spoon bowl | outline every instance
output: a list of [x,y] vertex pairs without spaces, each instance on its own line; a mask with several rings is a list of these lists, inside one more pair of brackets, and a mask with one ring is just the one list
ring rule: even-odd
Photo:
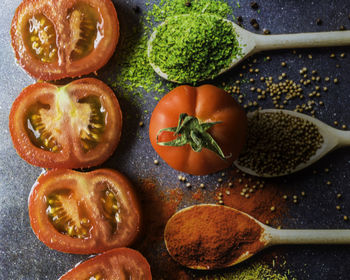
[[[229,66],[218,71],[217,76],[231,69],[248,57],[258,52],[262,51],[279,49],[298,48],[325,47],[336,46],[343,46],[350,45],[350,31],[337,31],[325,32],[303,33],[292,34],[270,35],[260,35],[248,31],[228,19],[221,18],[222,20],[231,24],[241,49],[241,54],[232,60]],[[163,21],[152,33],[148,41],[147,53],[149,58],[152,51],[152,44],[157,35],[158,27],[167,23],[167,21]],[[168,74],[161,70],[160,66],[150,62],[151,66],[158,75],[167,80],[177,83],[180,82],[169,78]],[[192,16],[189,14],[187,15],[174,16],[176,17]],[[204,17],[207,14],[203,14]]]
[[[297,112],[288,110],[276,109],[266,109],[264,110],[260,110],[259,113],[277,113],[279,112],[305,120],[313,124],[317,127],[319,132],[323,138],[323,142],[321,146],[314,155],[310,157],[308,161],[300,164],[293,169],[288,171],[277,174],[270,174],[266,173],[260,174],[248,167],[240,165],[238,159],[233,163],[237,168],[248,174],[259,177],[263,177],[267,178],[285,176],[301,170],[311,165],[323,157],[330,152],[338,148],[350,145],[350,131],[344,131],[336,129],[330,126],[315,118],[302,113]],[[248,119],[253,116],[256,112],[251,112],[247,114]]]
[[[172,216],[167,223],[164,233],[165,244],[168,251],[173,259],[183,265],[193,269],[205,270],[223,268],[232,266],[244,261],[253,256],[263,249],[273,245],[290,244],[350,244],[350,229],[342,230],[338,229],[334,230],[329,229],[323,230],[316,230],[300,229],[296,230],[284,229],[275,229],[264,224],[247,214],[236,209],[221,205],[211,204],[200,204],[185,208],[179,211]],[[244,218],[244,224],[251,225],[255,227],[260,227],[260,234],[255,241],[259,244],[254,250],[243,251],[238,255],[224,263],[217,263],[216,265],[208,266],[205,261],[207,257],[206,255],[208,251],[202,241],[204,236],[208,233],[200,228],[194,227],[188,235],[189,239],[194,240],[193,236],[199,236],[200,240],[199,239],[194,248],[201,251],[201,259],[197,261],[196,265],[191,264],[180,258],[185,256],[174,252],[172,246],[172,232],[182,232],[184,229],[177,223],[177,219],[185,214],[187,216],[196,215],[196,223],[203,223],[204,227],[216,226],[216,230],[220,228],[220,224],[215,224],[220,212],[225,213],[228,219],[235,219],[239,215],[241,222]],[[212,219],[208,224],[208,215],[198,215],[198,213],[204,213],[204,209],[208,213],[213,212]],[[230,247],[230,244],[226,244],[226,240],[218,241],[217,248],[224,246]],[[241,242],[239,247],[232,246],[232,250],[238,250],[240,246],[244,246],[244,242],[251,242],[251,240],[240,240]],[[243,230],[242,227],[237,227],[236,231]],[[184,242],[183,247],[188,245]]]

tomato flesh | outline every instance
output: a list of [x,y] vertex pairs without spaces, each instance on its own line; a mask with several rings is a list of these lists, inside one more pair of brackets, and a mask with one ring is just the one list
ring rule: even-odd
[[25,42],[27,47],[35,57],[45,63],[50,62],[57,61],[58,57],[57,55],[56,34],[53,23],[46,17],[42,14],[37,14],[29,19],[26,25],[25,38]]
[[118,101],[110,88],[102,82],[95,79],[88,78],[75,81],[65,86],[61,87],[46,83],[38,83],[23,90],[12,106],[10,117],[10,129],[13,142],[18,154],[25,160],[34,165],[47,168],[83,168],[100,164],[108,158],[117,146],[120,138],[122,121],[121,112]]
[[72,49],[73,49],[69,55],[70,59],[74,61],[82,58],[86,56],[93,51],[95,44],[98,44],[95,39],[99,40],[102,36],[101,31],[99,27],[101,24],[98,13],[96,12],[94,8],[84,3],[78,3],[71,8],[68,12],[67,18],[69,22],[70,28],[72,31]]
[[12,22],[11,34],[13,47],[19,64],[34,78],[45,80],[53,80],[84,75],[95,71],[104,66],[112,55],[119,39],[119,25],[117,15],[112,1],[108,0],[64,0],[52,1],[46,0],[40,1],[24,0],[17,9]]
[[117,247],[123,247],[132,244],[140,230],[140,212],[139,205],[131,184],[123,175],[116,171],[107,169],[100,169],[90,172],[83,173],[71,170],[59,169],[49,171],[40,175],[30,194],[29,203],[29,214],[32,228],[37,237],[49,247],[59,251],[80,254],[86,254],[99,253]]
[[78,205],[75,200],[72,196],[73,195],[71,191],[67,189],[65,189],[59,191],[51,193],[45,197],[48,205],[46,211],[51,223],[60,233],[65,234],[71,237],[78,238],[89,238],[89,233],[92,228],[91,224],[88,219],[84,214],[86,214],[86,209],[83,207]]
[[147,261],[138,251],[127,248],[118,248],[106,252],[88,260],[78,265],[59,279],[64,280],[72,279],[79,280],[93,279],[96,280],[110,280],[121,279],[129,280],[133,279],[138,280],[151,280],[152,278],[150,267]]

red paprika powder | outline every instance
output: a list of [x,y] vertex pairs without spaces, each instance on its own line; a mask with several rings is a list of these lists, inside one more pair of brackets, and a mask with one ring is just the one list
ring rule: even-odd
[[171,256],[181,264],[189,267],[207,269],[222,268],[228,266],[239,258],[243,254],[247,254],[251,255],[261,250],[264,245],[260,240],[263,229],[256,222],[245,215],[229,207],[205,204],[190,207],[183,210],[174,215],[168,222],[166,226],[164,235],[167,248]]

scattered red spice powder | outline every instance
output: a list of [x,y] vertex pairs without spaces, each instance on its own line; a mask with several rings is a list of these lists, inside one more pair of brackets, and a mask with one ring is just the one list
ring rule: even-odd
[[203,191],[201,189],[197,189],[192,195],[192,199],[194,200],[203,202],[204,200]]
[[[287,209],[286,201],[283,197],[285,190],[280,185],[276,185],[272,183],[267,183],[258,178],[247,176],[248,175],[242,176],[242,173],[235,170],[232,172],[231,187],[227,183],[223,185],[215,191],[215,198],[221,197],[220,198],[225,206],[228,206],[247,213],[261,222],[274,226],[279,226],[281,222],[281,218],[286,215]],[[249,199],[241,195],[242,189],[253,189],[252,193],[247,192],[246,194],[249,194]]]
[[187,280],[193,279],[191,278],[183,267],[174,261],[169,255],[165,247],[163,235],[165,226],[170,217],[177,211],[177,209],[183,198],[183,192],[181,188],[174,188],[164,191],[156,184],[154,180],[148,178],[140,181],[136,186],[139,190],[143,217],[143,223],[142,240],[136,245],[136,249],[140,251],[146,258],[150,264],[154,279],[180,280],[178,279]]

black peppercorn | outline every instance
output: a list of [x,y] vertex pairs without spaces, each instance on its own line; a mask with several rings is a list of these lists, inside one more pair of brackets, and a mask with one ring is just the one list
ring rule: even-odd
[[323,23],[321,19],[319,17],[316,21],[317,26],[318,25],[321,25]]
[[134,7],[133,5],[133,10],[135,13],[139,13],[141,10],[141,8],[139,6],[135,5]]
[[251,2],[250,4],[251,8],[255,10],[259,8],[258,4],[256,3],[258,2],[253,1],[255,2]]
[[250,24],[253,25],[258,22],[257,21],[255,18],[254,18],[250,20]]
[[259,24],[258,23],[254,23],[253,26],[254,28],[258,30],[259,28]]
[[268,29],[263,29],[263,33],[266,35],[272,34],[271,33],[269,29]]
[[242,21],[243,23],[243,19],[242,16],[238,16],[237,19],[237,21],[241,23]]
[[185,6],[190,7],[191,6],[191,2],[187,1],[185,2]]

